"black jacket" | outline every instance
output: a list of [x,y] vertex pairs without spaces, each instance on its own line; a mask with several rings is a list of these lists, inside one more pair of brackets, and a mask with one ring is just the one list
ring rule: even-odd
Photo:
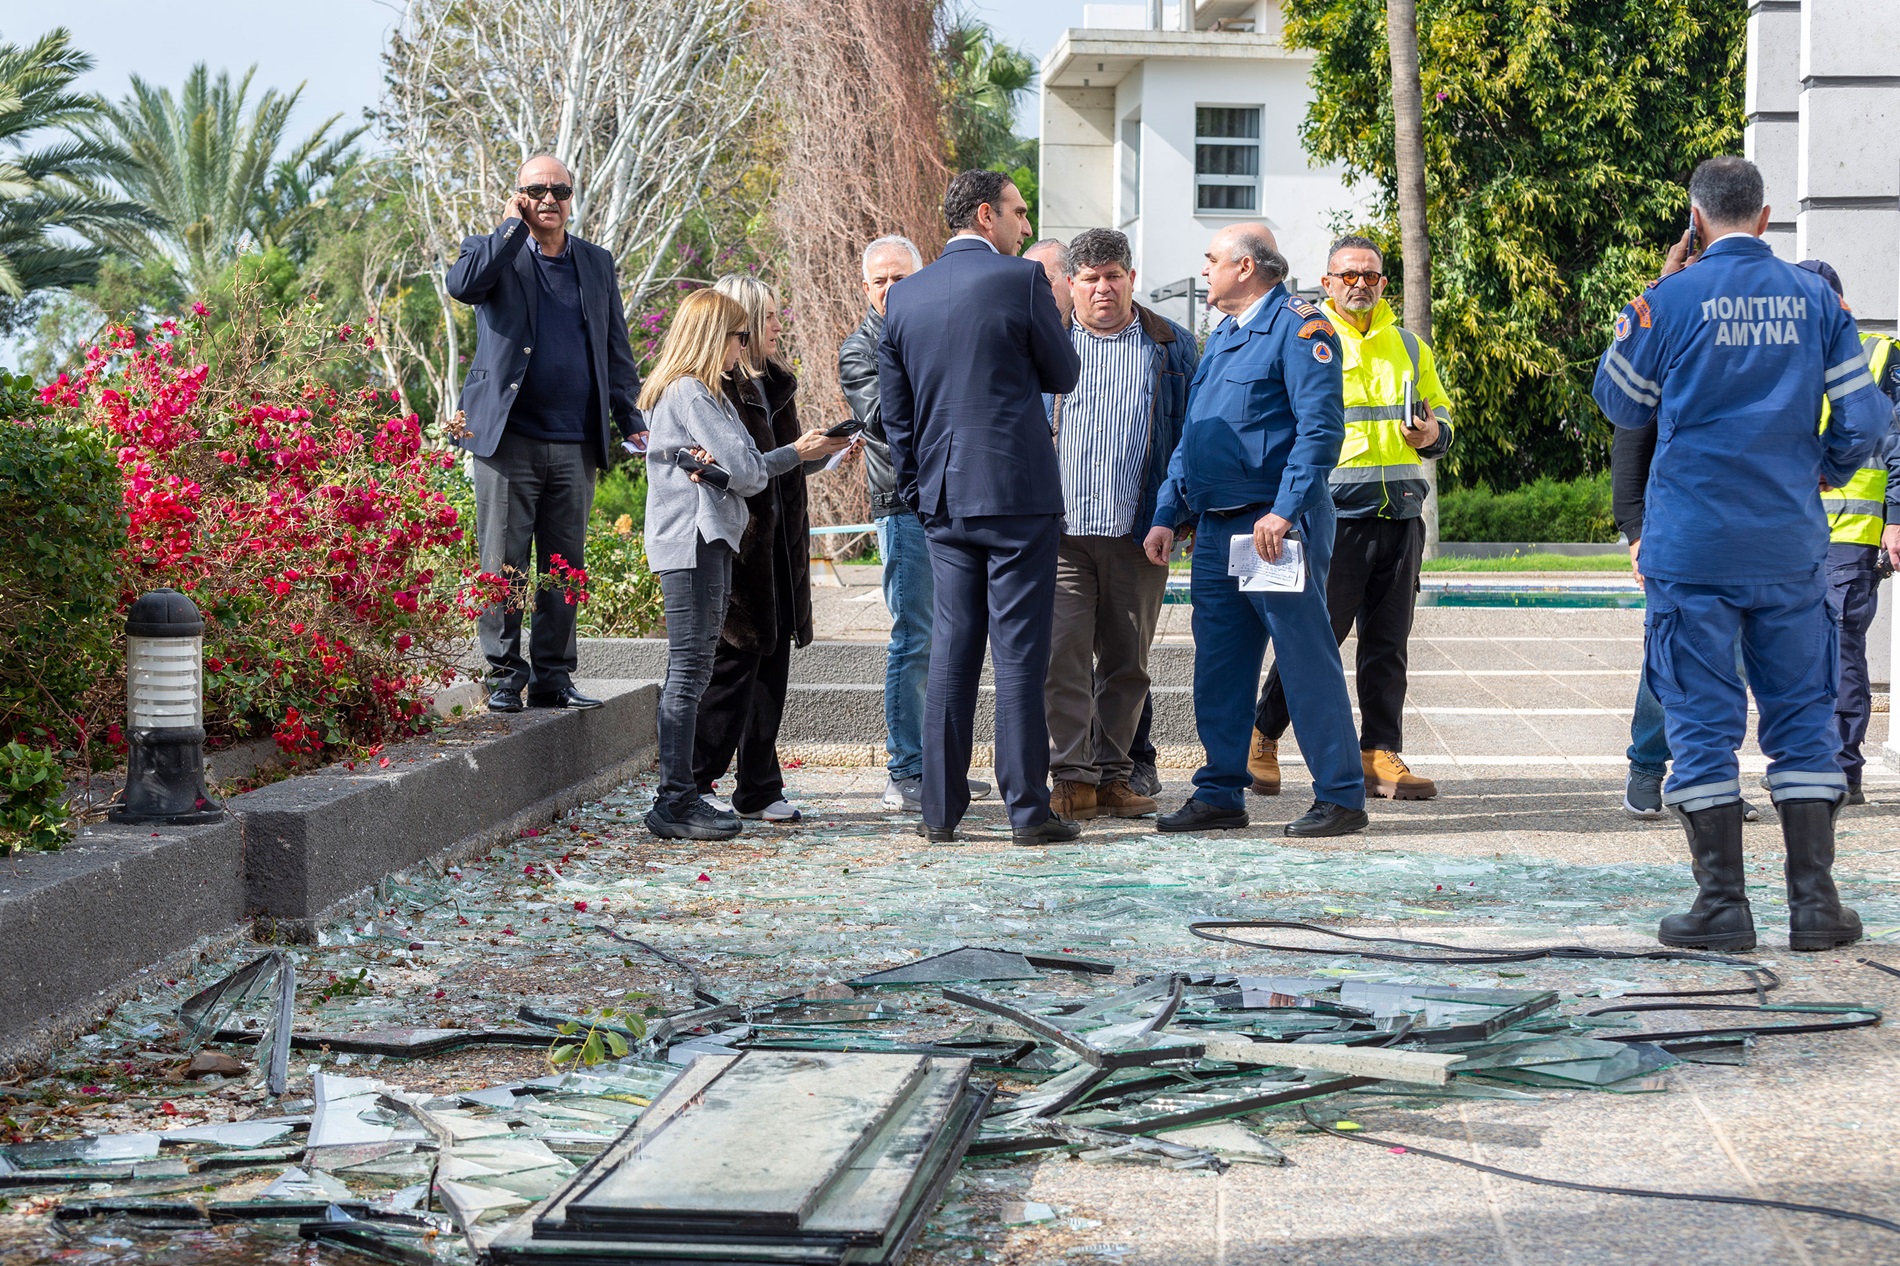
[[[492,457],[502,436],[534,345],[539,291],[533,260],[524,248],[531,234],[521,219],[509,217],[488,236],[467,236],[445,282],[452,297],[476,308],[478,334],[475,352],[460,398],[469,434],[459,442],[479,457]],[[641,383],[631,351],[613,257],[605,249],[568,234],[565,249],[574,252],[599,403],[598,415],[590,429],[599,464],[610,464],[621,439],[647,427],[635,403]]]
[[862,453],[873,519],[897,513],[914,513],[914,508],[896,492],[894,470],[880,411],[877,352],[884,325],[884,315],[870,308],[858,328],[843,341],[838,354],[839,384],[855,419],[864,425]]
[[[723,639],[736,649],[768,656],[789,638],[800,648],[811,643],[814,633],[809,573],[810,557],[805,465],[771,479],[763,491],[745,500],[750,514],[733,566]],[[801,430],[795,399],[797,381],[793,373],[769,363],[764,377],[755,379],[729,373],[723,380],[724,392],[762,453],[796,442]]]

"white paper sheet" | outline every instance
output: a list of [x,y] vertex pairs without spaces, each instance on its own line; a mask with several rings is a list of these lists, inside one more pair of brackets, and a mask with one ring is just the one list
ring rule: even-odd
[[1280,560],[1270,563],[1259,556],[1250,533],[1231,537],[1228,574],[1240,578],[1240,590],[1251,592],[1303,592],[1306,582],[1303,542],[1292,539],[1283,540]]

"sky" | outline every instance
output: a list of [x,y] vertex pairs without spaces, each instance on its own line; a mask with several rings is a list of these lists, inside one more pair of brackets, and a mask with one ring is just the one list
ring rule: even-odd
[[[381,82],[380,54],[386,32],[396,19],[396,6],[383,0],[217,0],[80,0],[52,6],[27,0],[0,0],[0,40],[22,44],[57,24],[68,27],[76,45],[93,56],[97,65],[80,86],[114,99],[126,94],[132,73],[175,90],[196,61],[239,74],[254,62],[258,67],[252,95],[269,86],[287,90],[302,81],[306,86],[291,126],[298,135],[336,112],[353,122],[375,104]],[[964,0],[965,7],[1039,62],[1067,26],[1081,24],[1082,0]],[[1031,136],[1040,129],[1037,102],[1025,98],[1018,127]]]

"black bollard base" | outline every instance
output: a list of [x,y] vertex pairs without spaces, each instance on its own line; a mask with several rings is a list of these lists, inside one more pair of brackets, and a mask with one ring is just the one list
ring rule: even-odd
[[203,728],[195,727],[134,731],[128,738],[128,769],[124,804],[108,813],[109,820],[123,824],[195,825],[218,821],[226,815],[222,805],[211,799],[204,785]]

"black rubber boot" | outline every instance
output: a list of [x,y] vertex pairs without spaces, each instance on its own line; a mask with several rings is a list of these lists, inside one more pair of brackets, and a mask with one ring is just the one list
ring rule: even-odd
[[1843,907],[1831,875],[1835,849],[1834,820],[1840,808],[1836,801],[1815,799],[1795,799],[1779,802],[1776,807],[1780,818],[1786,851],[1785,869],[1790,921],[1790,949],[1800,951],[1820,951],[1850,944],[1862,938],[1862,923],[1856,911]]
[[1737,801],[1679,815],[1685,826],[1699,893],[1690,911],[1662,918],[1657,937],[1666,946],[1729,952],[1755,949],[1757,940],[1745,889],[1742,837],[1744,805]]

